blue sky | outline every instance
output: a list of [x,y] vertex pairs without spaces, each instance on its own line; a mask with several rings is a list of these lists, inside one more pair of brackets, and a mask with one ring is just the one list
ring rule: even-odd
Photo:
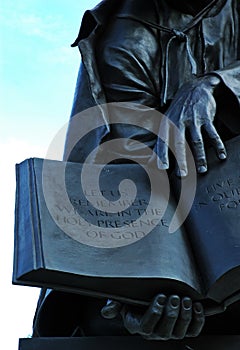
[[1,2],[0,8],[1,36],[1,112],[5,128],[1,128],[3,140],[10,135],[20,134],[28,139],[35,140],[36,136],[43,127],[45,132],[42,136],[45,140],[55,129],[56,122],[60,124],[67,120],[71,107],[77,71],[80,57],[77,50],[69,47],[74,40],[79,28],[80,22],[84,9],[93,7],[99,1],[65,0],[27,0],[21,1],[10,0]]
[[1,121],[0,138],[0,153],[1,157],[0,168],[1,177],[0,186],[0,268],[1,284],[0,315],[2,328],[2,335],[0,341],[0,348],[6,337],[8,345],[8,350],[17,350],[19,337],[27,337],[31,332],[32,320],[39,291],[38,289],[11,285],[13,246],[15,179],[14,165],[27,158],[34,157],[45,157],[48,146],[56,133],[68,120],[71,108],[80,59],[79,51],[70,47],[78,32],[83,13],[86,9],[94,7],[99,1],[87,0],[5,0],[0,3],[0,117]]

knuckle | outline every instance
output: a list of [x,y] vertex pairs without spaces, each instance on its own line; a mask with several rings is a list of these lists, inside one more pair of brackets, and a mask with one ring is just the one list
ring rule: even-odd
[[219,152],[222,153],[226,153],[226,151],[222,144],[219,144],[217,147]]
[[175,141],[175,146],[177,146],[183,148],[185,147],[186,143],[187,142],[183,139],[181,140],[179,139]]
[[178,310],[169,310],[166,315],[167,319],[172,320],[173,320],[177,319],[178,315]]
[[196,156],[196,160],[199,166],[206,166],[207,162],[206,163],[206,158],[202,156],[198,156],[197,158]]
[[201,139],[197,139],[196,141],[196,139],[192,141],[194,146],[197,147],[202,147],[203,145],[203,141]]
[[160,316],[162,312],[162,307],[160,306],[154,305],[151,310],[151,314],[155,316]]
[[218,134],[212,133],[211,137],[210,138],[211,140],[217,142],[221,142],[220,136]]

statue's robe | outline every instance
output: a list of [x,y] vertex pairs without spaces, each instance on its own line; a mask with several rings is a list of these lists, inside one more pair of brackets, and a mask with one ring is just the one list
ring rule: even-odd
[[[113,55],[117,56],[121,52],[130,63],[125,69],[127,75],[137,78],[130,81],[127,87],[132,87],[132,92],[139,89],[139,78],[141,82],[141,91],[139,91],[138,98],[132,94],[132,98],[127,95],[125,97],[128,101],[137,102],[156,108],[163,112],[179,88],[185,83],[194,79],[198,76],[214,73],[220,77],[223,83],[222,92],[225,96],[224,101],[219,110],[219,118],[234,132],[239,133],[240,125],[236,117],[236,112],[239,108],[240,94],[239,76],[240,72],[239,19],[240,3],[235,0],[218,0],[214,6],[187,32],[187,43],[172,37],[175,36],[167,31],[171,28],[183,31],[194,18],[188,14],[184,13],[180,9],[171,7],[171,3],[176,3],[175,7],[180,7],[180,3],[173,0],[158,0],[142,1],[104,0],[94,10],[85,12],[78,36],[73,46],[78,46],[81,53],[82,61],[79,72],[71,117],[90,107],[110,102],[105,95],[101,80],[104,80],[104,72],[100,72],[97,65],[96,48],[102,37],[107,37],[106,44],[108,46],[109,34],[113,26],[112,22],[120,21],[118,17],[131,17],[135,35],[119,44],[125,49],[118,52],[111,46],[111,60]],[[83,143],[79,142],[73,150],[71,140],[75,131],[70,124],[66,142],[65,157],[72,161],[83,162],[90,150],[99,145],[104,138],[111,136],[111,117],[99,109],[99,116],[103,126],[88,136],[88,147]],[[137,31],[147,26],[146,20],[149,24],[149,30],[155,31],[159,39],[159,73],[160,77],[156,76],[156,71],[153,66],[144,71],[144,67],[138,58],[141,54],[134,56],[134,52],[139,51],[139,47],[144,45],[146,41]],[[159,103],[152,102],[145,96],[149,86],[149,81],[157,81],[159,93]],[[124,25],[118,29],[126,31],[129,21],[125,20]],[[116,64],[119,64],[119,70],[123,70],[123,63],[116,60]],[[124,101],[124,94],[119,95],[117,102]],[[221,96],[218,101],[223,101]],[[185,1],[181,1],[182,7]],[[105,51],[110,48],[106,46]],[[144,50],[141,51],[144,57]],[[159,29],[154,27],[159,25]],[[111,38],[112,42],[116,38]]]
[[[109,101],[103,87],[103,72],[99,71],[96,56],[96,48],[101,40],[107,38],[114,22],[119,20],[131,22],[135,29],[134,33],[140,28],[144,27],[154,32],[159,37],[159,76],[151,76],[151,69],[148,73],[151,79],[157,79],[159,95],[158,103],[149,103],[149,107],[152,107],[164,112],[178,90],[186,82],[208,74],[215,74],[219,76],[222,82],[219,97],[218,120],[233,134],[239,134],[240,130],[239,106],[240,100],[240,62],[239,23],[240,5],[238,0],[218,0],[208,11],[198,18],[184,12],[184,1],[164,0],[135,0],[131,1],[117,0],[104,0],[92,10],[86,12],[83,18],[78,37],[72,46],[78,46],[81,53],[82,61],[80,66],[71,118],[85,109],[103,104]],[[79,323],[84,335],[121,334],[126,334],[119,319],[112,321],[101,319],[100,310],[105,302],[66,293],[43,290],[36,313],[34,325],[34,335],[49,336],[69,336]],[[99,108],[99,117],[102,121],[102,126],[87,136],[87,142],[80,142],[71,150],[71,139],[76,131],[71,126],[70,121],[66,142],[64,159],[76,162],[83,162],[90,151],[97,146],[107,137],[111,136],[111,117]],[[234,313],[240,315],[236,304],[222,315],[209,318],[206,323],[205,332],[239,334],[240,330],[237,323],[232,322],[235,318]],[[139,69],[141,65],[134,55],[134,51],[141,43],[135,43],[133,34],[129,47],[130,53],[137,64],[129,66],[133,87],[137,89],[137,83],[134,79],[134,72],[142,81],[142,87],[141,96],[145,96],[145,87],[149,78],[147,74]],[[186,29],[188,23],[192,23],[192,27],[185,32],[187,36],[187,40],[180,40],[181,33]],[[148,105],[148,100],[133,97],[133,101]],[[122,97],[115,101],[124,101],[124,95]],[[171,30],[178,30],[177,34]],[[124,47],[125,51],[129,48]]]

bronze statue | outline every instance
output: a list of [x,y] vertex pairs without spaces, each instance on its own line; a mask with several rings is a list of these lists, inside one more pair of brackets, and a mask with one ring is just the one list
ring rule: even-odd
[[[223,142],[227,138],[239,133],[240,125],[238,118],[240,95],[240,69],[239,22],[240,6],[238,0],[198,0],[193,2],[189,0],[104,0],[92,10],[85,13],[78,37],[72,46],[79,46],[82,58],[71,117],[87,108],[107,102],[129,101],[151,107],[163,113],[176,124],[180,131],[180,135],[176,141],[180,176],[187,176],[187,166],[184,149],[184,142],[186,133],[192,146],[198,172],[203,173],[207,171],[207,163],[203,142],[211,142],[220,161],[227,157]],[[194,337],[200,334],[204,324],[204,311],[201,303],[193,303],[189,297],[181,298],[175,294],[168,296],[158,294],[147,310],[131,308],[113,301],[104,302],[61,292],[43,290],[39,302],[34,324],[34,336],[106,335],[137,334],[143,335],[146,339],[180,339],[186,336]],[[111,120],[106,120],[105,125],[89,136],[87,146],[79,141],[66,160],[72,132],[70,125],[66,141],[65,161],[83,162],[91,149],[103,142],[112,138],[141,139],[158,154],[163,170],[171,167],[166,144],[146,130],[140,133],[137,127],[125,128],[121,125],[111,125]],[[221,321],[228,318],[227,313],[206,322],[205,330],[211,332],[221,331]],[[122,154],[129,153],[127,142]],[[229,315],[237,309],[235,304],[229,311]],[[165,136],[168,140],[168,132],[166,128]],[[232,325],[232,332],[238,332]]]

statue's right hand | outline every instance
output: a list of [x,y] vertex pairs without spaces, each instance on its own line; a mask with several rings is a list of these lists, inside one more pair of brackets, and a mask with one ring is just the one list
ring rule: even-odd
[[172,102],[160,124],[159,131],[159,137],[155,146],[155,151],[159,158],[160,162],[158,162],[160,169],[169,169],[169,157],[168,152],[169,146],[176,158],[179,167],[178,176],[186,176],[188,172],[186,149],[186,134],[189,133],[189,139],[196,165],[196,168],[199,173],[205,173],[207,170],[207,160],[204,145],[204,138],[209,140],[213,146],[219,159],[222,160],[226,159],[226,151],[223,143],[213,123],[217,108],[216,102],[213,94],[215,87],[219,85],[221,81],[219,77],[209,75],[185,84],[181,87],[174,97]]
[[205,321],[203,308],[200,302],[193,303],[189,297],[180,298],[179,296],[175,295],[167,297],[163,294],[158,294],[153,300],[149,307],[145,311],[126,305],[122,306],[119,302],[111,301],[102,309],[102,316],[106,318],[115,318],[120,313],[122,317],[125,328],[132,334],[137,334],[142,335],[145,339],[156,340],[182,339],[185,337],[195,337],[199,335],[203,327]]

